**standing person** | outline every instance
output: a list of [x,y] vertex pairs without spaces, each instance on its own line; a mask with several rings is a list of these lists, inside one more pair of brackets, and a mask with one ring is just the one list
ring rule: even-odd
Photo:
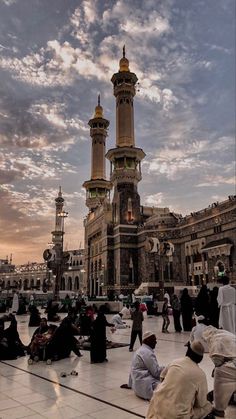
[[219,313],[220,311],[217,300],[219,288],[216,285],[210,293],[209,315],[209,324],[217,328],[219,328]]
[[184,331],[191,331],[192,329],[192,319],[193,307],[191,298],[188,293],[188,289],[184,287],[182,295],[180,299],[181,303],[181,310],[182,314],[183,326]]
[[17,313],[19,309],[19,299],[18,294],[16,291],[13,296],[12,307],[12,313]]
[[206,285],[202,285],[202,286],[195,301],[195,311],[197,316],[203,315],[206,318],[204,319],[208,319],[209,315],[209,297],[208,290]]
[[[153,394],[149,407],[146,419],[174,419],[178,418],[185,419],[203,419],[212,411],[212,407],[211,403],[207,401],[207,382],[205,372],[197,365],[203,360],[204,348],[200,342],[194,341],[188,348],[185,357],[175,360],[166,368],[162,372],[160,377],[165,379],[157,388]],[[215,416],[209,416],[213,418]]]
[[41,317],[38,308],[34,305],[30,306],[29,305],[30,317],[28,326],[31,327],[37,327],[39,326],[41,322]]
[[[214,391],[213,389],[214,406],[213,413],[218,417],[225,417],[225,411],[230,401],[231,397],[236,391],[236,338],[235,334],[209,326],[203,333],[203,337],[207,342],[209,349],[209,355],[215,366],[214,373]],[[210,391],[208,399],[212,397]]]
[[223,285],[219,289],[217,300],[220,308],[219,327],[232,333],[236,334],[236,291],[233,287],[229,285],[229,278],[225,275],[222,279]]
[[134,304],[135,309],[131,312],[131,318],[133,321],[131,333],[131,336],[129,350],[131,353],[133,350],[133,346],[138,335],[140,343],[141,345],[142,343],[142,323],[144,319],[143,314],[140,310],[140,304],[137,300]]
[[168,306],[170,307],[171,306],[170,301],[170,296],[168,292],[165,292],[164,296],[164,300],[166,297],[168,301]]
[[162,309],[163,324],[162,327],[162,333],[169,333],[167,329],[168,329],[170,322],[168,314],[168,299],[166,298],[164,298],[164,303]]
[[91,328],[91,337],[90,335],[91,346],[90,355],[91,363],[100,363],[108,361],[107,359],[106,350],[106,327],[113,327],[114,325],[113,324],[108,322],[105,316],[105,306],[101,305],[98,312],[96,319],[93,322]]
[[179,333],[183,330],[182,329],[180,322],[180,317],[181,309],[180,302],[176,294],[173,295],[172,304],[173,315],[175,331]]

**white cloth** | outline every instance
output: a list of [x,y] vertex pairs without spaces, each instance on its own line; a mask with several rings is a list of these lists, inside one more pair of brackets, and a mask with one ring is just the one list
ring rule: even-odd
[[19,298],[17,293],[14,293],[12,305],[12,311],[13,313],[18,311],[19,307]]
[[234,288],[228,284],[228,285],[221,286],[219,289],[217,300],[220,308],[219,323],[219,327],[229,331],[229,332],[234,333],[236,334],[236,292],[235,288]]
[[143,343],[139,349],[135,352],[132,362],[131,369],[129,379],[129,385],[134,391],[136,395],[146,400],[150,400],[153,394],[154,389],[156,388],[160,381],[160,374],[164,367],[159,366],[156,356],[153,350],[147,345]]
[[131,318],[131,314],[130,309],[128,309],[125,305],[120,312],[124,315],[123,316],[122,318],[126,319],[130,319]]
[[224,330],[219,330],[211,326],[209,326],[203,333],[203,338],[207,341],[209,348],[209,354],[213,361],[215,357],[220,357],[222,365],[215,367],[214,380],[214,399],[215,409],[224,411],[226,409],[233,392],[236,392],[236,338],[235,334],[229,332]]
[[123,323],[122,320],[121,316],[119,314],[115,314],[112,318],[111,323],[113,323],[116,329],[122,329],[126,328],[126,324]]
[[231,359],[234,358],[236,359],[236,335],[225,330],[219,329],[212,326],[208,326],[203,333],[203,339],[207,342],[209,349],[209,353],[210,357],[215,356],[220,356]]
[[171,306],[170,301],[170,296],[167,292],[164,294],[164,298],[167,298],[168,302],[168,306]]
[[173,361],[165,370],[166,374],[164,380],[157,388],[153,394],[149,407],[146,419],[175,419],[179,418],[184,419],[201,419],[211,412],[212,408],[211,403],[207,401],[207,385],[206,376],[199,366],[188,357],[186,357]]
[[190,342],[196,341],[197,340],[201,342],[204,348],[204,351],[207,352],[209,351],[208,346],[204,338],[203,337],[203,332],[209,327],[202,323],[198,323],[192,330],[190,336]]

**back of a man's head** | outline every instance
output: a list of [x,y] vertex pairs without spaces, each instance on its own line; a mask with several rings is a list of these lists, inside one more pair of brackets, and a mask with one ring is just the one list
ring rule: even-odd
[[224,277],[223,275],[222,280],[223,285],[228,285],[229,283],[229,277],[225,276]]
[[190,345],[190,343],[188,343],[188,348],[186,354],[186,356],[190,358],[193,362],[197,363],[197,364],[201,362],[203,358],[204,352],[204,348],[201,342],[196,340],[197,341],[193,341]]

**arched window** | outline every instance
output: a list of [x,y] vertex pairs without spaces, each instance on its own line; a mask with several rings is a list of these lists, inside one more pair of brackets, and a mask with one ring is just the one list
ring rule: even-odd
[[79,290],[79,278],[77,275],[75,278],[75,291]]
[[63,276],[61,279],[61,284],[60,288],[61,290],[65,290],[65,279]]
[[72,279],[70,276],[68,279],[68,290],[71,291],[72,291]]

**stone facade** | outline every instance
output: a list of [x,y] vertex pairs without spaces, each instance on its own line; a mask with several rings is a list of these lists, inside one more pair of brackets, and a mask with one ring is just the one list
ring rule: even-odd
[[[216,281],[221,272],[227,272],[232,280],[236,280],[236,242],[235,234],[236,220],[235,216],[236,208],[236,201],[235,196],[230,196],[226,201],[212,204],[207,208],[184,217],[169,211],[169,208],[154,208],[141,206],[138,190],[138,183],[141,179],[141,161],[145,156],[143,150],[135,147],[133,109],[136,83],[137,79],[136,75],[129,70],[129,63],[124,54],[121,60],[119,72],[114,74],[111,80],[114,87],[114,94],[116,98],[116,147],[107,152],[106,157],[111,163],[110,181],[106,181],[105,174],[102,172],[103,190],[96,205],[92,205],[89,200],[91,189],[95,183],[93,179],[84,183],[87,194],[86,204],[90,210],[84,223],[85,231],[85,272],[89,295],[99,295],[113,293],[129,293],[138,288],[142,289],[146,292],[154,292],[165,286],[186,284],[195,285]],[[165,249],[165,245],[174,245],[174,253],[170,254],[157,251],[153,252],[147,249],[147,242],[154,239],[161,249]],[[91,133],[92,139],[92,156],[95,152],[93,133]],[[113,199],[107,194],[113,186]],[[104,121],[102,110],[100,106],[100,121]],[[99,151],[105,154],[105,146]],[[92,173],[97,171],[95,164]]]

